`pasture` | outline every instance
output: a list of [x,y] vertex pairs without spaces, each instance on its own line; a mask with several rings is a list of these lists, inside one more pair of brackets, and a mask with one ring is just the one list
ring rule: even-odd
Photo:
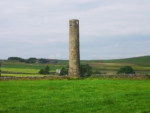
[[[51,73],[56,72],[56,69],[60,69],[65,66],[66,66],[66,63],[52,64],[39,64],[41,63],[37,64],[35,63],[33,64],[23,63],[16,61],[15,62],[9,61],[5,61],[4,63],[3,61],[2,70],[4,72],[6,72],[1,75],[6,76],[24,76],[35,75],[39,75],[38,73],[40,69],[42,69],[46,67],[47,66],[51,67],[50,68],[50,71]],[[11,72],[10,73],[10,74],[7,73]],[[16,73],[21,73],[19,74]]]
[[[93,71],[100,71],[101,73],[116,74],[116,73],[122,65],[123,66],[130,66],[134,69],[136,73],[149,74],[150,74],[150,56],[144,56],[142,57],[138,57],[125,59],[107,60],[81,60],[81,64],[88,64],[92,67]],[[44,68],[48,65],[50,67],[50,71],[51,73],[55,73],[56,71],[56,69],[61,69],[63,67],[67,67],[69,63],[67,60],[58,60],[58,63],[54,64],[47,64],[35,63],[31,64],[27,63],[23,63],[16,61],[11,61],[7,60],[2,63],[2,71],[5,72],[11,72],[16,73],[14,74],[2,73],[2,76],[24,76],[35,75],[39,75],[38,73],[40,69]],[[17,74],[18,73],[25,73],[23,74]]]
[[150,113],[150,80],[136,80],[114,79],[99,79],[87,78],[89,79],[73,80],[64,79],[60,80],[18,80],[0,81],[0,112],[3,113],[60,113]]

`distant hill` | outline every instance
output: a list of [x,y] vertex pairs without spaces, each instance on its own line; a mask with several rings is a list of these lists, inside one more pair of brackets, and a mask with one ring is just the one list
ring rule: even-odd
[[150,66],[150,56],[141,56],[139,57],[128,58],[122,59],[106,60],[99,60],[99,62],[108,63],[129,63],[141,66]]
[[[98,63],[121,63],[125,64],[123,63],[129,64],[133,64],[141,66],[150,66],[150,56],[140,56],[140,57],[126,58],[122,59],[118,59],[104,60],[81,60],[81,63],[86,63],[84,64],[93,62]],[[68,64],[69,61],[67,60],[62,60],[56,59],[58,60],[54,59],[60,63],[67,64]],[[1,62],[3,61],[1,60],[0,60]]]

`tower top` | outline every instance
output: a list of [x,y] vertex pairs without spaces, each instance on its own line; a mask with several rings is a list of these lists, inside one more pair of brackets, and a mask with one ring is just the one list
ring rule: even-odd
[[77,19],[70,19],[70,21],[80,21]]

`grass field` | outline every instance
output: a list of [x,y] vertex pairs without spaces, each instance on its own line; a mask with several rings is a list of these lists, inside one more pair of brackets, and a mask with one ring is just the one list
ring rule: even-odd
[[20,80],[0,81],[0,113],[150,113],[150,80],[134,80],[112,79],[92,79],[76,80]]
[[65,66],[67,66],[66,63],[52,64],[28,64],[26,63],[14,62],[7,61],[3,63],[2,67],[2,71],[9,72],[17,72],[15,73],[19,72],[23,72],[28,73],[38,74],[39,70],[42,69],[43,69],[47,66],[51,67],[50,68],[50,72],[56,72],[56,69],[60,69]]
[[[144,56],[142,57],[128,58],[124,59],[106,60],[81,60],[81,64],[88,64],[92,67],[93,71],[99,71],[103,73],[108,73],[115,74],[119,70],[121,66],[130,66],[136,71],[134,72],[145,74],[150,74],[150,56]],[[56,69],[62,69],[60,68],[68,66],[68,60],[58,60],[58,63],[56,64],[45,64],[35,63],[33,64],[23,63],[16,61],[11,61],[7,60],[3,62],[2,63],[2,71],[9,72],[13,72],[20,73],[18,72],[32,73],[33,75],[37,75],[40,69],[44,68],[48,65],[50,68],[50,72],[56,72]],[[7,74],[3,74],[4,76]],[[16,75],[19,76],[21,75]],[[12,74],[11,75],[12,77]]]

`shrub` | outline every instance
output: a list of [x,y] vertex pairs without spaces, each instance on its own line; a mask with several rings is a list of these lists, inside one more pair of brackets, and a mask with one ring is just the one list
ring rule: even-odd
[[132,68],[131,66],[123,66],[125,67],[121,67],[118,71],[117,74],[123,73],[128,74],[134,74],[135,72]]
[[44,69],[40,69],[39,74],[45,74],[45,73]]
[[64,67],[63,67],[60,72],[60,75],[68,75],[68,69]]
[[49,70],[50,72],[50,70],[49,66],[44,67],[46,68],[40,70],[39,73],[40,74],[50,74]]
[[88,77],[92,75],[92,68],[93,67],[89,66],[89,64],[84,64],[86,65],[80,65],[80,71],[81,77]]
[[[92,73],[92,68],[93,67],[89,66],[89,64],[84,64],[86,65],[80,65],[80,76],[83,77],[87,77],[91,76],[93,72]],[[68,72],[69,66],[66,66],[66,68],[63,67],[61,70],[60,75],[68,75]]]

